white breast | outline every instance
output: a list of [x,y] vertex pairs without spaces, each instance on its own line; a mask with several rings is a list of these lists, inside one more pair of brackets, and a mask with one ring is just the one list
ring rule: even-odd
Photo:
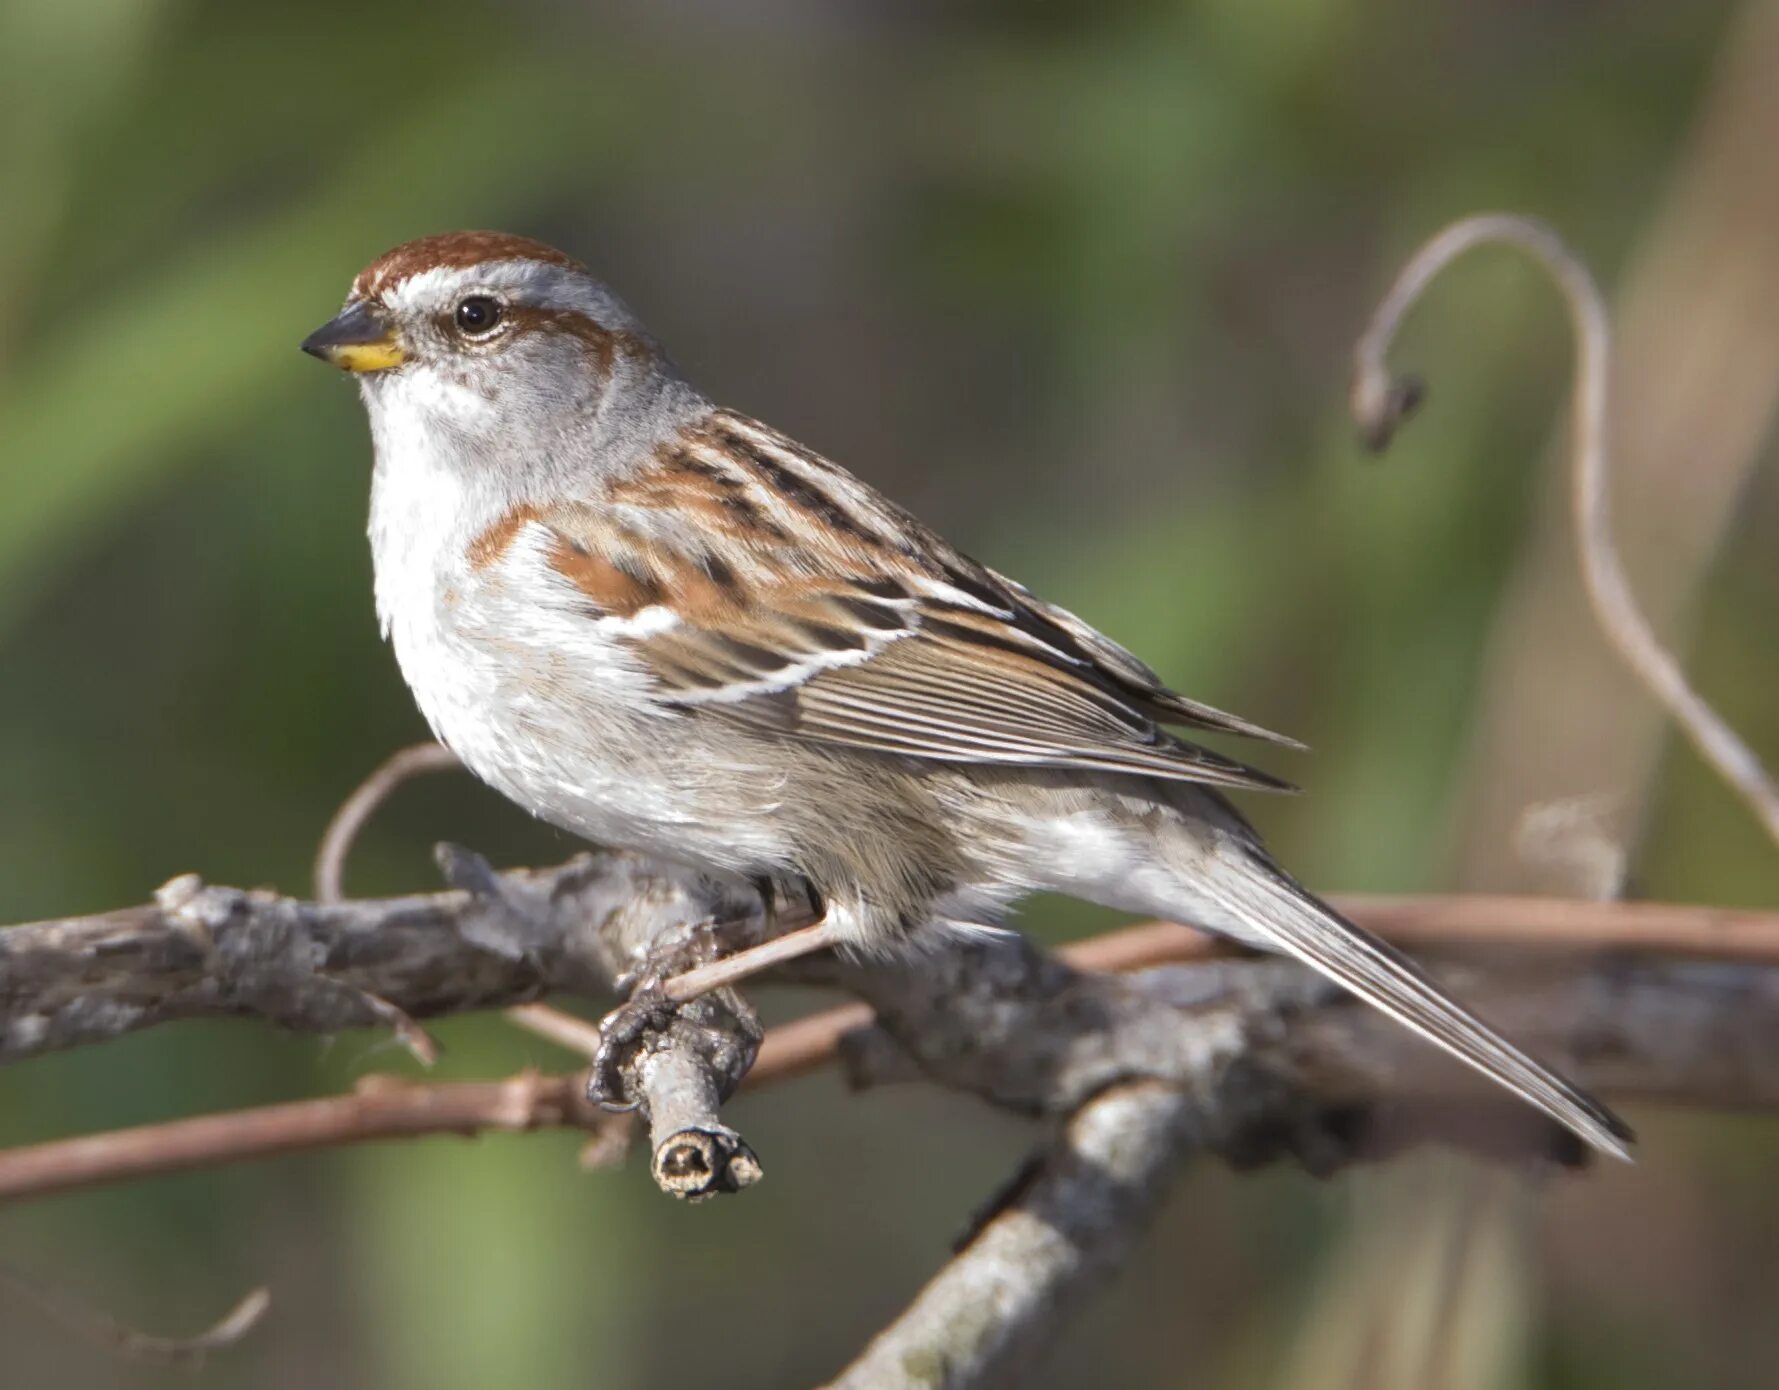
[[520,529],[493,563],[471,564],[471,543],[507,514],[507,501],[482,492],[475,464],[444,453],[436,430],[393,412],[373,412],[377,451],[370,524],[379,618],[407,682],[433,731],[474,773],[534,814],[590,839],[720,867],[770,862],[784,852],[769,816],[738,824],[736,805],[766,810],[780,790],[778,773],[735,760],[735,749],[706,747],[697,725],[655,702],[649,678],[625,638],[630,629],[673,620],[666,610],[648,609],[628,619],[602,618],[546,562],[548,533],[534,522]]

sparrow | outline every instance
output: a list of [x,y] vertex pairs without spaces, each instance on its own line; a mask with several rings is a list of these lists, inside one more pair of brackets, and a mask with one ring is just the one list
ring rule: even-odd
[[1223,790],[1286,788],[1280,780],[1181,737],[1180,728],[1302,745],[1168,689],[1147,665],[1081,619],[968,557],[859,478],[758,420],[715,404],[684,376],[630,310],[576,259],[532,239],[492,232],[456,232],[407,242],[378,257],[354,279],[341,311],[300,346],[356,377],[375,446],[369,524],[379,622],[430,728],[476,775],[534,815],[583,838],[751,880],[802,884],[821,918],[679,977],[680,998],[817,948],[882,953],[954,932],[997,928],[1016,901],[1038,890],[1188,923],[1303,962],[1452,1053],[1605,1153],[1626,1159],[1632,1132],[1604,1106],[1502,1038],[1402,954],[1313,896],[1278,865]]

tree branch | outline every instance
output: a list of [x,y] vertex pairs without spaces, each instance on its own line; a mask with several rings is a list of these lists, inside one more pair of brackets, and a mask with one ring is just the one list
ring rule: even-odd
[[[1282,961],[1213,957],[1199,934],[1155,924],[1112,932],[1047,955],[1020,938],[986,941],[869,966],[808,962],[800,977],[851,990],[863,1000],[769,1032],[745,1084],[752,1088],[804,1074],[838,1056],[855,1087],[923,1076],[1025,1114],[1069,1115],[1100,1091],[1138,1076],[1167,1082],[1196,1099],[1203,1142],[1246,1162],[1288,1150],[1318,1172],[1391,1148],[1390,1128],[1405,1116],[1478,1149],[1500,1136],[1524,1136],[1517,1109],[1480,1090],[1440,1054],[1318,978]],[[1347,910],[1399,939],[1477,945],[1494,936],[1515,946],[1514,961],[1445,968],[1465,997],[1534,1051],[1579,1062],[1593,1083],[1613,1094],[1736,1108],[1779,1108],[1779,915],[1540,899],[1344,899]],[[0,1200],[338,1143],[429,1134],[569,1125],[589,1130],[608,1152],[629,1128],[585,1102],[581,1076],[433,1086],[379,1079],[354,1094],[0,1151]],[[666,1190],[689,1197],[741,1189],[760,1175],[751,1148],[715,1117],[725,1084],[671,1062],[645,1049],[654,1174]],[[120,914],[0,930],[0,1036],[108,957]],[[400,929],[429,922],[435,951],[476,901],[455,893],[352,904],[359,931],[386,915]],[[1663,959],[1598,948],[1614,920],[1627,923],[1626,942],[1672,949],[1698,944],[1697,959]],[[559,878],[569,898],[594,870],[579,860],[558,869],[502,876],[532,890]],[[245,895],[280,932],[318,908],[265,895]],[[1486,1115],[1489,1132],[1450,1133],[1454,1093],[1467,1116]],[[190,999],[187,961],[125,950],[124,959],[161,959]],[[390,989],[408,976],[384,963],[362,981]],[[399,999],[414,1009],[451,1003],[435,990]],[[677,893],[636,881],[640,893],[685,908]],[[1518,949],[1532,932],[1550,949],[1528,956]],[[1142,970],[1126,979],[1095,973],[1093,967]],[[52,956],[67,976],[52,986]],[[298,1022],[326,1024],[326,1010]]]
[[1036,1356],[1071,1312],[1102,1284],[1141,1234],[1196,1138],[1192,1103],[1178,1091],[1151,1081],[1116,1086],[1088,1101],[1072,1116],[1059,1137],[905,1311],[869,1344],[860,1357],[830,1384],[833,1390],[893,1390],[897,1387],[965,1386],[1005,1380]]
[[[478,856],[447,847],[441,854],[451,878],[466,886],[454,892],[370,902],[308,903],[270,893],[209,886],[190,875],[172,881],[147,907],[0,930],[0,1061],[97,1041],[181,1017],[253,1015],[299,1031],[330,1033],[349,1027],[394,1025],[424,1058],[426,1037],[413,1020],[536,998],[551,991],[609,997],[616,980],[642,966],[651,951],[697,935],[717,923],[757,930],[763,914],[758,899],[692,873],[616,852],[584,855],[551,870],[495,875]],[[625,1057],[625,1087],[645,1110],[669,1109],[690,1127],[702,1097],[704,1134],[722,1132],[710,1097],[726,1097],[744,1074],[760,1035],[751,1013],[735,995],[720,993],[693,1002],[646,1036]],[[683,1173],[668,1189],[687,1196],[681,1141],[664,1132],[658,1171]],[[677,1049],[697,1064],[641,1066]],[[717,1188],[730,1183],[726,1169],[710,1176]]]
[[[203,885],[194,875],[173,880],[150,905],[0,929],[0,1062],[106,1040],[148,1026],[191,1017],[255,1016],[293,1030],[326,1033],[387,1023],[378,1000],[416,1019],[496,1007],[556,992],[595,999],[611,998],[615,980],[647,955],[650,943],[685,923],[759,922],[758,899],[700,875],[619,852],[585,853],[555,867],[490,874],[499,892],[450,892],[319,905],[265,891]],[[1723,961],[1779,962],[1779,913],[1663,904],[1456,895],[1447,897],[1336,897],[1343,910],[1388,937],[1419,946],[1500,944],[1520,950],[1624,949],[1677,953]],[[1121,931],[1063,948],[1063,956],[1091,968],[1120,968],[1209,955],[1211,940],[1168,924]],[[938,950],[929,956],[935,973],[959,953]],[[866,993],[873,966],[853,979]]]
[[103,1040],[167,1021],[200,1016],[255,1016],[294,1030],[324,1033],[385,1023],[379,1000],[417,1019],[494,1007],[554,992],[609,998],[617,978],[633,968],[650,942],[681,924],[758,917],[759,903],[702,876],[616,852],[582,854],[557,867],[489,875],[496,888],[318,905],[269,892],[206,885],[193,874],[172,881],[147,905],[104,914],[27,924],[0,930],[0,1061]]
[[[1280,960],[1226,959],[1148,969],[1131,978],[1081,972],[1017,939],[969,945],[933,964],[897,963],[832,967],[832,978],[874,1005],[877,1026],[845,1033],[838,1041],[844,1070],[857,1087],[921,1076],[1025,1113],[1066,1115],[1106,1086],[1137,1076],[1169,1081],[1201,1099],[1206,1142],[1236,1158],[1261,1157],[1282,1146],[1318,1172],[1370,1153],[1378,1138],[1364,1127],[1380,1111],[1406,1115],[1451,1110],[1484,1114],[1511,1149],[1540,1120],[1386,1018],[1299,966]],[[1551,954],[1535,959],[1447,962],[1436,972],[1449,986],[1528,1049],[1563,1064],[1609,1095],[1729,1108],[1779,1108],[1779,966],[1599,953]],[[1472,1147],[1490,1147],[1488,1135],[1451,1135]],[[1324,1133],[1331,1118],[1343,1133]]]

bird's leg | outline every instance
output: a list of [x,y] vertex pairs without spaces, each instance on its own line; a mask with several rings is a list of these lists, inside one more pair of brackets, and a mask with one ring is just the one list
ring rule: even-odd
[[663,985],[669,980],[719,958],[716,924],[700,924],[667,945],[652,947],[637,965],[614,982],[623,1000],[600,1020],[600,1041],[591,1063],[587,1091],[590,1100],[612,1111],[634,1110],[635,1104],[624,1102],[627,1091],[621,1070],[646,1035],[668,1031],[676,1016],[679,1004],[668,997]]
[[837,944],[844,934],[839,923],[831,913],[819,921],[714,961],[696,966],[663,981],[659,987],[665,999],[673,1003],[686,1002],[712,990],[735,984],[763,970]]
[[[705,930],[649,958],[628,980],[627,999],[600,1022],[601,1040],[589,1072],[588,1093],[592,1100],[611,1109],[633,1108],[621,1102],[625,1092],[620,1068],[643,1035],[668,1027],[680,1007],[708,993],[729,986],[767,968],[835,944],[844,933],[831,914],[821,920],[724,957],[712,958],[721,945],[718,929]],[[737,999],[732,1006],[746,1008]]]

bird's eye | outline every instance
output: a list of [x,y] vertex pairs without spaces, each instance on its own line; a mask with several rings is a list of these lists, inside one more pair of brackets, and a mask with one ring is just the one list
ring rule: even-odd
[[465,335],[471,337],[484,337],[493,331],[501,322],[503,311],[499,301],[489,296],[475,294],[460,301],[455,310],[454,317],[457,328]]

